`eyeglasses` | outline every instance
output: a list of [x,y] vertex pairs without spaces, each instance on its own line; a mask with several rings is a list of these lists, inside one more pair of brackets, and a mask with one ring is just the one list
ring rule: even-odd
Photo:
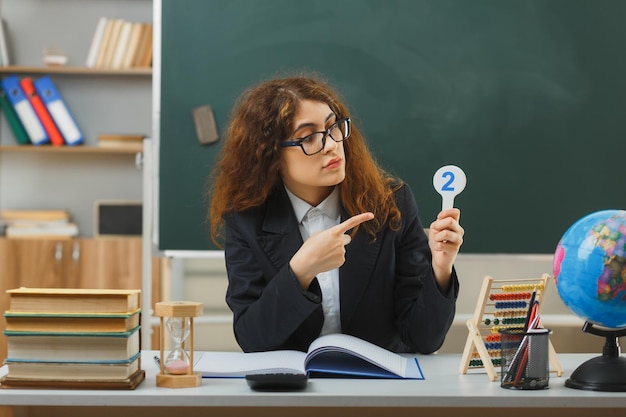
[[327,137],[338,143],[344,141],[350,136],[351,128],[351,122],[350,118],[341,118],[334,123],[327,129],[325,131],[315,132],[306,136],[305,137],[281,142],[281,147],[286,147],[299,146],[306,155],[313,155],[321,152],[324,148],[326,143]]

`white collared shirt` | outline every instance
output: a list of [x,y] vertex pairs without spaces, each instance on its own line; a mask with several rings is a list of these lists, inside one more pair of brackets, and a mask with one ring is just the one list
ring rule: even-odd
[[[293,207],[299,226],[299,228],[304,242],[313,234],[322,231],[339,224],[341,220],[341,216],[339,198],[339,193],[337,188],[323,201],[316,208],[302,200],[285,188]],[[337,268],[332,270],[319,273],[317,277],[322,293],[322,305],[324,316],[324,323],[320,334],[341,333],[339,287],[339,269]]]

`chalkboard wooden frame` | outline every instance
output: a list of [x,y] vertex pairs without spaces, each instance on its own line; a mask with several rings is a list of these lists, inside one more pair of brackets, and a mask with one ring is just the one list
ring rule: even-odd
[[[623,52],[623,41],[626,37],[626,2],[615,0],[532,0],[503,2],[499,0],[322,0],[304,3],[287,0],[161,0],[162,18],[159,148],[159,250],[214,250],[208,234],[206,186],[234,100],[245,88],[269,77],[301,71],[317,71],[335,85],[351,107],[351,119],[360,126],[380,163],[412,186],[426,228],[436,216],[441,199],[432,186],[432,175],[441,165],[452,164],[462,167],[467,176],[467,188],[454,202],[461,210],[466,236],[462,251],[468,253],[552,253],[564,231],[577,219],[596,210],[626,208],[623,183],[626,151],[626,56]],[[221,139],[215,144],[202,146],[196,138],[192,110],[207,104],[213,108]]]

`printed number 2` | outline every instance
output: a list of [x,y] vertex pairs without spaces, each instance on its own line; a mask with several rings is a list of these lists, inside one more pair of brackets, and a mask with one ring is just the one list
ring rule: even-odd
[[449,177],[448,181],[442,186],[441,191],[454,191],[454,187],[450,185],[454,183],[455,177],[454,173],[450,171],[447,171],[442,174],[443,179],[444,178]]

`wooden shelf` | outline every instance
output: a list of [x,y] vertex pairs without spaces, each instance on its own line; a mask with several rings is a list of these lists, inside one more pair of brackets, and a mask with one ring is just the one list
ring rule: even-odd
[[108,148],[92,146],[58,146],[43,145],[39,146],[25,145],[0,145],[0,153],[6,152],[37,153],[55,153],[59,154],[64,153],[87,154],[136,154],[143,151],[139,149],[127,148]]
[[97,68],[58,66],[5,66],[0,68],[0,74],[12,74],[16,73],[21,74],[56,74],[79,75],[93,75],[130,76],[152,76],[152,68],[111,69],[105,68]]

